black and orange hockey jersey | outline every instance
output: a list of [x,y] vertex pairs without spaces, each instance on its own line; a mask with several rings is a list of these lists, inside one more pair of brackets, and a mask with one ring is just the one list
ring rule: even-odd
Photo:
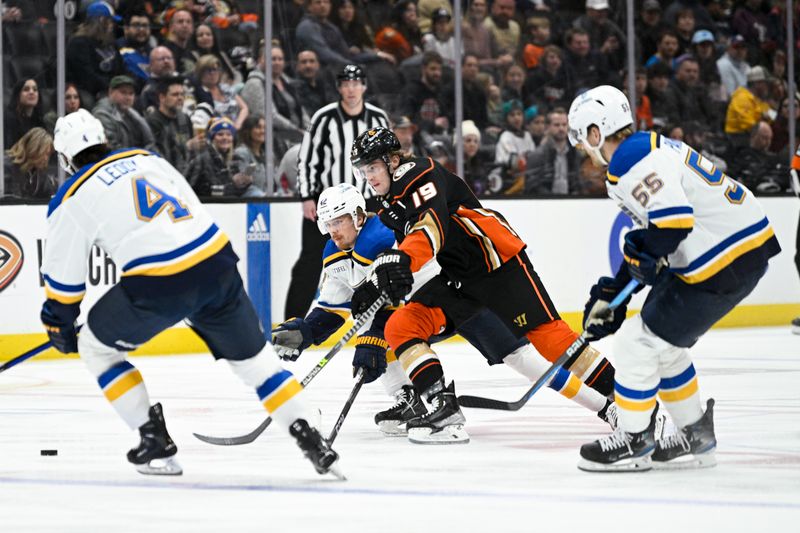
[[430,158],[413,158],[403,161],[393,174],[389,193],[379,198],[381,205],[379,215],[384,224],[394,231],[399,247],[411,257],[411,270],[415,272],[435,256],[446,275],[455,281],[468,280],[491,272],[516,255],[526,246],[502,215],[492,210],[484,208],[463,180]]

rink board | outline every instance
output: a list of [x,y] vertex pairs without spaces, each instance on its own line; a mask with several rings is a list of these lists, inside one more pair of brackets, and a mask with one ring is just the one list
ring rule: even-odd
[[[600,275],[609,275],[621,259],[621,243],[631,223],[610,200],[566,200],[542,200],[486,201],[486,206],[502,212],[528,245],[527,252],[562,316],[576,328],[590,287]],[[257,303],[265,322],[275,323],[281,321],[291,269],[299,254],[302,215],[299,203],[266,204],[212,204],[208,207],[222,229],[229,235],[234,248],[241,258],[239,269]],[[21,268],[0,290],[0,360],[7,360],[45,341],[38,316],[44,296],[39,269],[46,233],[46,206],[0,206],[0,231],[12,236],[21,246],[24,256]],[[795,198],[764,198],[763,203],[784,251],[772,261],[768,273],[753,293],[718,325],[723,326],[764,326],[785,324],[800,313],[800,283],[793,261],[799,204]],[[87,294],[82,306],[82,315],[119,278],[115,266],[100,250],[94,249],[89,260]],[[140,348],[140,354],[188,353],[204,351],[203,343],[186,327],[175,327]],[[630,309],[635,310],[642,305],[644,291],[633,300]],[[268,271],[258,268],[269,262]],[[41,357],[57,355],[52,352]]]

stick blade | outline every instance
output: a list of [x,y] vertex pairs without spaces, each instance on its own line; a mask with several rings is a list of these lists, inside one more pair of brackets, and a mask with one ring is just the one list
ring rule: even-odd
[[219,446],[232,446],[248,444],[254,441],[270,424],[272,420],[271,418],[267,418],[258,428],[245,435],[234,437],[220,437],[208,436],[196,433],[192,434],[199,440],[206,443]]
[[475,396],[468,395],[458,396],[457,400],[460,406],[470,408],[487,409],[509,411],[517,411],[522,405],[516,405],[517,402],[510,402]]

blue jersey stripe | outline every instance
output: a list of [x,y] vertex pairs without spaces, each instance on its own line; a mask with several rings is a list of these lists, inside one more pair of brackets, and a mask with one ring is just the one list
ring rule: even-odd
[[621,385],[615,381],[615,391],[626,398],[638,400],[646,400],[651,398],[655,396],[658,391],[658,387],[654,388],[650,390],[637,390],[628,388]]
[[85,283],[74,285],[64,284],[56,281],[51,278],[47,275],[43,275],[44,280],[53,288],[61,291],[70,292],[82,292],[86,291],[86,287]]
[[98,377],[98,382],[101,388],[104,388],[122,374],[134,368],[133,365],[126,361],[122,361],[105,372]]
[[690,363],[689,367],[678,375],[671,378],[662,378],[659,385],[660,389],[673,389],[684,385],[693,379],[696,374],[694,367]]
[[165,253],[142,257],[131,261],[124,266],[121,270],[126,271],[143,264],[167,261],[181,256],[202,245],[207,242],[216,235],[219,230],[216,224],[212,224],[201,236],[187,244],[169,252]]
[[559,367],[556,374],[550,383],[549,387],[557,391],[559,391],[563,388],[567,381],[570,375],[569,371],[565,370],[563,367]]
[[743,229],[727,238],[691,262],[688,266],[680,268],[672,268],[671,270],[676,273],[681,274],[693,271],[710,261],[721,252],[733,244],[761,231],[769,225],[768,219],[765,216],[762,220],[748,227]]
[[649,212],[648,216],[650,219],[668,216],[678,214],[693,214],[693,208],[690,206],[680,206],[678,207],[672,207],[654,210]]
[[293,377],[292,373],[286,370],[281,370],[281,371],[271,376],[261,385],[257,389],[258,398],[263,401],[269,395],[280,387],[284,382]]

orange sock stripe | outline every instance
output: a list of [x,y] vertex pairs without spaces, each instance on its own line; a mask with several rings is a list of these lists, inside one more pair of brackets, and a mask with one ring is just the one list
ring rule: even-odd
[[602,367],[597,370],[594,372],[594,376],[591,380],[586,382],[586,386],[590,386],[595,383],[595,382],[603,373],[608,365],[610,364],[608,360],[606,360]]
[[441,364],[439,360],[432,360],[420,368],[415,371],[410,377],[410,380],[413,382],[421,372],[428,368],[432,366],[437,365],[441,366]]

